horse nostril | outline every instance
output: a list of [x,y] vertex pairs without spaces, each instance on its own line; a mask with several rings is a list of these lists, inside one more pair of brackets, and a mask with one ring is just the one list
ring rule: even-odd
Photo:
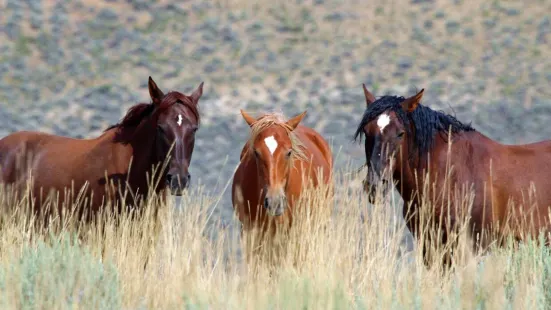
[[191,178],[191,176],[189,172],[187,175],[188,182]]
[[269,204],[267,197],[266,199],[265,197],[264,202],[264,207],[267,208],[268,208]]

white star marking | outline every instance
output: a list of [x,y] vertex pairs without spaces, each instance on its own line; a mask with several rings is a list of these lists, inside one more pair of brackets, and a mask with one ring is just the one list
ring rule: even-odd
[[379,127],[382,134],[384,129],[390,122],[390,119],[389,115],[385,114],[382,114],[378,117],[377,124]]
[[266,138],[265,137],[264,141],[270,152],[273,155],[278,145],[277,141],[275,140],[273,136],[271,136]]

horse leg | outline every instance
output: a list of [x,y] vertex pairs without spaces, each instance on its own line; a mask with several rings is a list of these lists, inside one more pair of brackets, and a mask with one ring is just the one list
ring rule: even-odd
[[268,276],[272,278],[279,253],[279,247],[280,245],[277,239],[276,234],[272,231],[263,227],[252,227],[243,231],[244,234],[243,239],[244,243],[245,255],[249,271],[256,275],[260,273],[258,267],[268,271]]
[[[423,225],[422,225],[420,217],[416,214],[412,215],[408,215],[408,213],[404,211],[404,218],[406,222],[406,225],[413,237],[418,240],[418,251],[420,251],[422,256],[423,263],[428,270],[432,267],[434,259],[433,254],[434,256],[434,239],[431,235],[434,231],[427,231],[422,229]],[[403,210],[407,210],[407,206],[404,202]]]
[[423,261],[423,262],[426,268],[430,269],[433,265],[433,255],[432,242],[430,238],[426,237],[421,240],[421,245],[420,243]]
[[254,263],[254,259],[259,253],[257,246],[257,239],[260,235],[256,229],[243,225],[241,227],[240,234],[242,245],[242,252],[248,266]]

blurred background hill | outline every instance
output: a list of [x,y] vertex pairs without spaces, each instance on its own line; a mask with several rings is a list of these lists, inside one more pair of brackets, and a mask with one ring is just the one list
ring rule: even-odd
[[[164,91],[177,90],[188,93],[205,80],[204,95],[200,102],[204,121],[198,133],[191,169],[194,187],[203,183],[213,195],[219,194],[231,178],[248,131],[238,109],[258,115],[262,111],[281,110],[287,117],[308,110],[304,123],[320,131],[332,143],[337,168],[359,168],[364,160],[363,147],[351,140],[364,108],[361,84],[365,83],[375,95],[392,94],[407,96],[425,87],[423,104],[453,114],[493,139],[506,143],[526,143],[551,138],[551,0],[503,1],[447,0],[314,0],[310,1],[248,0],[187,0],[183,1],[109,0],[42,1],[38,0],[0,0],[0,137],[18,130],[38,130],[79,138],[96,137],[110,124],[117,122],[132,104],[149,101],[147,79],[150,74]],[[227,190],[215,213],[218,218],[229,220],[232,211]]]

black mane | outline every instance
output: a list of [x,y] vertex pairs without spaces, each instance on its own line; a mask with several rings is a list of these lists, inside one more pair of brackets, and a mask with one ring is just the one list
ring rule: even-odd
[[[406,129],[408,137],[412,137],[410,125],[412,121],[415,129],[415,134],[413,139],[409,138],[409,144],[410,150],[416,150],[420,159],[429,152],[433,145],[436,133],[442,134],[445,140],[451,127],[452,134],[468,131],[475,131],[470,124],[465,124],[459,121],[453,116],[440,111],[436,111],[420,104],[413,112],[407,112],[403,110],[401,104],[406,98],[398,96],[383,96],[368,106],[364,113],[361,121],[355,133],[354,138],[355,141],[361,138],[364,133],[364,126],[375,119],[382,113],[386,111],[394,111]],[[412,159],[415,152],[410,152],[410,159]]]

